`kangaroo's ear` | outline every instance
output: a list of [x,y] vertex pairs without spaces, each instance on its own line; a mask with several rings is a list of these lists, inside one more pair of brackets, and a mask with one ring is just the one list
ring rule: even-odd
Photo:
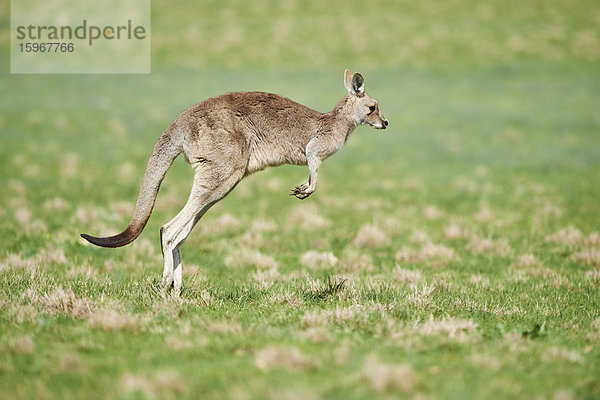
[[360,73],[356,73],[352,76],[351,87],[351,93],[356,96],[361,98],[364,94],[365,90],[364,78]]
[[348,69],[346,69],[344,75],[344,84],[349,94],[352,90],[351,81],[352,83],[352,74],[350,70]]

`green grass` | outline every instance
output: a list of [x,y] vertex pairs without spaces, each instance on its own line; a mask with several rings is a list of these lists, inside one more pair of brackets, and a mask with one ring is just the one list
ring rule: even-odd
[[[553,6],[506,2],[437,2],[374,4],[344,2],[298,6],[254,2],[247,8],[208,3],[192,12],[188,3],[153,1],[153,72],[149,75],[0,75],[0,284],[0,392],[3,398],[328,398],[600,398],[600,151],[599,7],[596,3],[551,2]],[[181,110],[202,99],[231,90],[262,90],[280,93],[320,111],[330,110],[343,94],[342,76],[345,66],[364,73],[367,92],[377,99],[391,126],[384,132],[359,127],[342,150],[321,165],[318,191],[304,202],[286,195],[309,174],[306,167],[280,167],[251,175],[202,219],[183,247],[184,287],[181,298],[163,297],[158,287],[163,266],[157,230],[185,204],[192,178],[190,167],[179,158],[166,176],[149,224],[136,243],[114,250],[91,247],[77,235],[116,233],[128,223],[147,157],[158,135]],[[289,28],[288,35],[272,40],[275,24]],[[8,24],[7,4],[2,2],[0,24]]]

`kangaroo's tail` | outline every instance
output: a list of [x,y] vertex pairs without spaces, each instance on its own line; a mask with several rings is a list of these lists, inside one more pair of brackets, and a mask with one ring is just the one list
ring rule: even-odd
[[128,226],[120,233],[116,235],[107,237],[95,237],[85,234],[81,234],[82,237],[91,243],[98,246],[111,248],[120,247],[128,244],[135,240],[140,234],[144,228],[151,214],[160,185],[167,171],[177,156],[183,151],[182,142],[178,139],[173,126],[170,126],[161,136],[154,147],[146,168],[140,191],[132,218]]

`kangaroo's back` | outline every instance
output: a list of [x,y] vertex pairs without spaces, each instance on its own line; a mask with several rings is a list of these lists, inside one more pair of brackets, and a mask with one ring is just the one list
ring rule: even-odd
[[[306,164],[305,147],[318,130],[323,114],[282,96],[263,92],[231,92],[199,103],[191,107],[179,116],[189,122],[189,138],[197,143],[194,153],[212,152],[210,150],[215,141],[238,145],[245,144],[244,152],[247,152],[248,164],[246,174],[251,173],[269,166],[274,166],[286,163],[293,164]],[[186,154],[191,161],[198,155],[190,155]]]

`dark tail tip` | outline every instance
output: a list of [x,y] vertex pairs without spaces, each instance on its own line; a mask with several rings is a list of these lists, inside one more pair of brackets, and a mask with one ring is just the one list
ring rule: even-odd
[[97,246],[109,248],[114,248],[123,246],[128,244],[135,240],[141,231],[136,234],[128,228],[126,230],[114,236],[100,238],[91,236],[87,234],[81,234],[80,236],[89,242]]

